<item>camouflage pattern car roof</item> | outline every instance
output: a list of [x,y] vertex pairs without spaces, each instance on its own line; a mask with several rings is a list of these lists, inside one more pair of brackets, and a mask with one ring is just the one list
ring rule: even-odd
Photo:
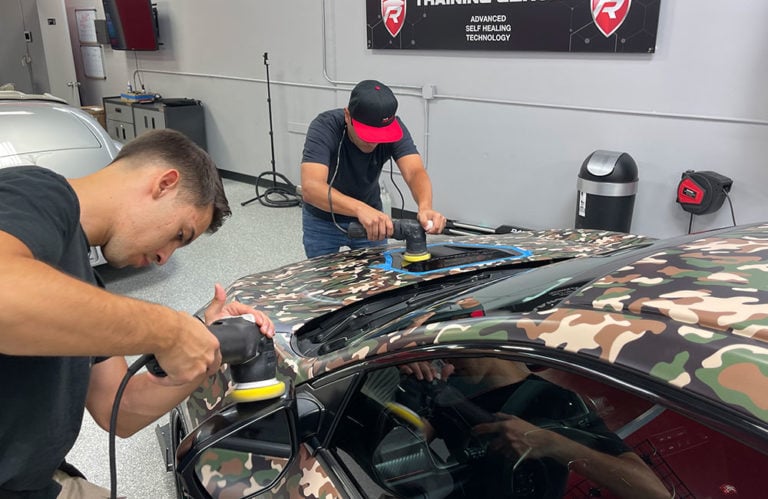
[[[525,255],[514,260],[495,260],[425,274],[396,272],[384,266],[385,258],[381,249],[376,248],[342,252],[287,265],[271,271],[245,276],[234,283],[228,291],[229,297],[263,310],[270,314],[278,330],[296,330],[310,319],[380,293],[419,282],[436,279],[449,275],[476,271],[480,269],[512,265],[523,266],[530,262],[542,262],[608,253],[649,243],[654,239],[642,236],[605,231],[565,230],[527,231],[502,235],[468,236],[434,239],[443,245],[485,245],[491,247],[515,247],[523,251]],[[388,248],[401,248],[403,245],[393,245]]]
[[[569,300],[564,306],[590,310],[603,326],[600,340],[600,357],[611,362],[621,361],[626,365],[702,395],[740,408],[768,423],[768,224],[736,229],[728,233],[698,239],[643,258],[600,279]],[[570,348],[580,351],[587,345],[570,344]],[[562,345],[570,341],[561,337]],[[564,325],[570,321],[558,318]],[[578,337],[569,331],[570,338]],[[632,326],[623,327],[628,321]]]
[[[275,324],[277,333],[274,343],[279,360],[278,365],[280,375],[300,383],[337,366],[360,360],[370,353],[388,349],[386,344],[369,351],[333,354],[320,359],[302,357],[293,350],[291,339],[293,333],[311,319],[380,293],[397,288],[458,273],[468,273],[479,269],[511,265],[508,261],[492,261],[440,272],[431,272],[423,275],[396,272],[381,265],[385,260],[381,248],[370,248],[323,256],[240,278],[227,289],[228,299],[234,299],[268,313]],[[432,239],[440,244],[506,246],[513,246],[524,251],[528,256],[515,260],[514,265],[524,265],[528,262],[543,262],[616,252],[650,243],[654,239],[642,236],[595,230],[545,230],[519,232],[502,235],[468,236]],[[223,367],[222,372],[212,384],[193,393],[182,405],[192,426],[199,424],[205,417],[227,403],[226,397],[232,387]],[[402,248],[396,244],[387,248]]]
[[574,306],[587,305],[599,310],[626,311],[636,314],[659,315],[691,325],[688,334],[695,334],[694,328],[698,326],[768,342],[768,243],[767,226],[755,226],[733,231],[726,235],[703,238],[653,254],[606,276],[582,291],[568,303]]
[[466,343],[488,341],[503,344],[535,343],[591,357],[603,362],[618,364],[639,374],[650,376],[731,407],[768,424],[768,225],[741,228],[712,237],[703,236],[689,243],[668,248],[609,274],[584,289],[556,309],[515,315],[435,323],[379,338],[364,341],[319,359],[285,358],[297,380],[305,379],[376,354],[415,346]]

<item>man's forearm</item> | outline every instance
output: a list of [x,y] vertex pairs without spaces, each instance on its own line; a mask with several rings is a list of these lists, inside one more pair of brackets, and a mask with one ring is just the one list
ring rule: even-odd
[[[10,355],[63,355],[84,356],[140,354],[168,348],[173,342],[180,323],[179,313],[162,306],[115,295],[71,277],[31,258],[6,256],[0,263],[0,273],[3,277],[0,287],[0,301],[3,305],[0,315],[0,352]],[[158,327],[167,322],[168,328]]]
[[[146,372],[133,377],[126,388],[123,399],[121,403],[116,434],[123,438],[129,437],[152,423],[167,413],[174,407],[180,403],[199,387],[201,383],[197,382],[171,387],[158,385],[150,380]],[[212,378],[208,378],[202,383],[210,383]]]
[[620,497],[625,498],[649,499],[653,498],[668,499],[670,494],[650,468],[649,469],[635,453],[627,452],[617,457],[597,451],[561,436],[562,441],[553,457],[571,470],[605,488]]

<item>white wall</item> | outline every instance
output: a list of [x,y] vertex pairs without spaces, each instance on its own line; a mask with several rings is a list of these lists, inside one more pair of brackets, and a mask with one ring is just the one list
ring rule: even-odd
[[[659,237],[687,232],[688,216],[674,202],[676,185],[684,169],[715,170],[734,179],[731,195],[738,223],[767,219],[768,99],[764,90],[768,76],[768,33],[762,27],[768,16],[768,1],[662,0],[656,53],[652,55],[402,51],[373,51],[366,49],[365,6],[361,0],[230,0],[226,2],[157,0],[163,46],[159,52],[125,53],[105,48],[106,81],[98,83],[98,95],[115,95],[124,89],[137,65],[146,88],[168,97],[193,97],[206,105],[209,150],[223,169],[254,176],[271,168],[263,53],[268,51],[277,170],[298,184],[304,129],[319,111],[345,105],[351,85],[364,78],[379,78],[400,93],[400,112],[427,160],[435,192],[435,207],[451,218],[488,225],[509,224],[536,228],[573,226],[577,174],[583,160],[597,148],[630,153],[639,166],[640,180],[632,231]],[[717,214],[695,217],[694,230],[731,224],[727,202]],[[433,100],[422,99],[420,88],[434,84],[437,94]]]

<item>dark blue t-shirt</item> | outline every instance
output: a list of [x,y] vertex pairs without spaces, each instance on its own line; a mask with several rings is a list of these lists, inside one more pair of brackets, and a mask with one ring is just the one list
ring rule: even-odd
[[[334,109],[319,114],[310,124],[304,146],[302,162],[320,163],[329,167],[327,181],[329,185],[333,179],[332,187],[344,194],[359,200],[379,210],[382,206],[378,179],[385,162],[391,158],[397,160],[404,156],[418,152],[409,132],[402,121],[397,118],[403,131],[403,136],[398,142],[380,144],[370,153],[363,152],[349,139],[346,129],[343,109]],[[308,204],[304,207],[316,217],[331,221],[330,213]],[[348,222],[356,219],[354,217],[336,215],[337,222]],[[333,178],[337,165],[339,169],[338,174]]]
[[[4,406],[0,410],[0,498],[18,491],[13,497],[36,498],[55,498],[61,488],[51,478],[74,444],[80,430],[93,359],[89,357],[25,357],[0,354],[0,400]],[[14,167],[0,170],[0,230],[17,237],[30,249],[35,258],[84,281],[95,284],[96,280],[88,258],[89,245],[79,220],[80,208],[76,195],[64,177],[40,167]],[[30,296],[42,306],[46,306],[46,296]]]

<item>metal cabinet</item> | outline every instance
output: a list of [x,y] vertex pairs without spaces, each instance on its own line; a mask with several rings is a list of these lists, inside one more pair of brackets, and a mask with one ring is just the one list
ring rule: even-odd
[[134,124],[134,117],[132,105],[128,103],[124,103],[117,98],[105,98],[103,102],[104,104],[107,131],[112,138],[120,142],[126,142],[134,138],[136,135]]
[[[200,101],[183,98],[172,98],[160,99],[151,103],[125,103],[118,97],[103,98],[109,132],[112,137],[119,141],[124,142],[134,137],[153,129],[169,128],[182,132],[204,149],[207,149],[204,114],[203,108]],[[131,128],[130,132],[119,127],[124,124]],[[130,120],[124,118],[130,114]]]
[[158,129],[166,128],[165,119],[165,114],[160,110],[153,107],[149,108],[141,106],[134,106],[134,115],[136,134],[137,136],[149,130]]

